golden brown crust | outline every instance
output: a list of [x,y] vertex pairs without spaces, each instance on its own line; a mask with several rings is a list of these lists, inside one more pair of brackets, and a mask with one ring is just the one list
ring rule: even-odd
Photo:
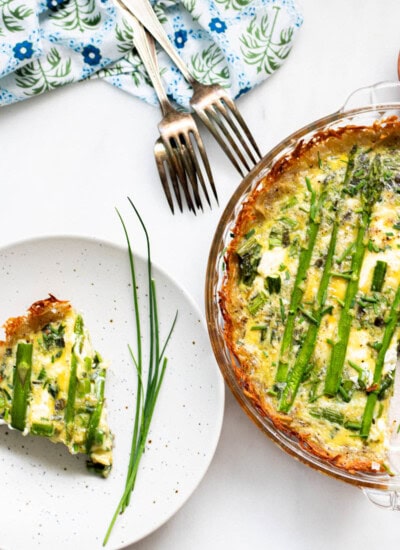
[[369,127],[359,126],[348,126],[336,130],[330,129],[318,133],[308,142],[300,141],[292,153],[278,160],[263,179],[250,194],[243,204],[232,231],[233,237],[225,253],[225,277],[219,295],[219,302],[224,322],[224,339],[232,355],[232,369],[243,392],[261,414],[269,418],[277,429],[295,438],[304,449],[311,454],[349,472],[360,471],[376,473],[379,469],[383,470],[384,464],[378,465],[374,456],[367,453],[361,456],[351,452],[334,452],[321,446],[310,433],[301,433],[291,425],[291,416],[278,412],[268,401],[260,397],[258,389],[248,374],[253,358],[240,347],[236,345],[235,331],[246,322],[243,312],[246,303],[238,303],[239,297],[234,303],[232,299],[239,275],[238,257],[235,252],[241,239],[258,221],[268,216],[272,204],[280,197],[291,192],[291,174],[315,166],[318,161],[317,151],[344,151],[357,139],[358,144],[390,143],[393,139],[399,146],[400,136],[400,123],[397,117],[391,117]]
[[67,312],[71,310],[71,304],[67,301],[60,301],[50,293],[48,298],[34,302],[28,309],[26,315],[8,319],[3,326],[6,336],[5,341],[0,341],[0,351],[6,347],[10,347],[19,340],[26,338],[28,334],[35,332],[47,324],[64,318]]

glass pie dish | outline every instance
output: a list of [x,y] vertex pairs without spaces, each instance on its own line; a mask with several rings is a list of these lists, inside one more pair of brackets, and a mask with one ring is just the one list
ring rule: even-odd
[[[219,304],[219,294],[224,278],[224,253],[232,237],[232,231],[242,206],[275,164],[279,160],[293,152],[301,140],[307,144],[318,132],[350,126],[368,126],[382,119],[395,116],[400,118],[400,83],[380,83],[355,91],[340,110],[314,122],[295,132],[271,150],[245,178],[235,191],[223,213],[219,223],[212,243],[207,270],[206,283],[206,312],[209,334],[215,356],[227,384],[244,411],[261,429],[264,433],[290,455],[322,473],[361,488],[372,502],[378,506],[393,510],[400,510],[400,474],[351,472],[341,469],[309,452],[296,438],[278,429],[273,423],[254,403],[247,395],[235,374],[234,366],[238,364],[237,359],[230,350],[224,339],[224,320]],[[393,437],[390,453],[398,455],[399,435]],[[395,384],[399,387],[399,376]]]

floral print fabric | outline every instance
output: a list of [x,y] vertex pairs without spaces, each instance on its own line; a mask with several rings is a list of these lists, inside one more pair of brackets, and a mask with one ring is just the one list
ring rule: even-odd
[[[116,8],[111,0],[0,0],[0,105],[5,105],[43,93],[70,83],[90,78],[101,78],[142,99],[156,104],[156,99],[145,70],[133,46],[133,35],[128,19],[121,10]],[[195,77],[203,83],[217,83],[229,89],[232,96],[237,97],[246,92],[278,69],[290,52],[295,35],[303,20],[294,0],[158,0],[153,6],[169,37]],[[161,72],[169,96],[182,106],[187,106],[191,95],[190,89],[180,74],[163,52],[159,52]]]

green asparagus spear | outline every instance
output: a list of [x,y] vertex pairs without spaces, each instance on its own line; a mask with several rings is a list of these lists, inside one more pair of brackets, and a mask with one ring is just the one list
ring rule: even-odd
[[310,263],[320,224],[320,211],[326,195],[322,192],[317,202],[315,191],[312,188],[310,182],[307,177],[306,184],[311,196],[310,205],[309,222],[307,238],[308,244],[307,248],[302,249],[299,256],[299,262],[288,312],[287,319],[281,343],[280,356],[276,377],[276,382],[284,382],[286,378],[288,368],[288,364],[286,355],[291,345],[293,335],[294,325],[298,307],[301,301],[304,292],[302,285],[306,277]]
[[294,401],[304,372],[309,362],[315,346],[317,335],[323,315],[327,289],[329,284],[331,268],[335,251],[338,228],[338,224],[336,221],[333,226],[331,237],[326,260],[317,295],[317,303],[318,309],[313,316],[317,322],[310,324],[305,337],[304,342],[293,367],[289,372],[285,387],[282,393],[279,405],[279,411],[288,412]]
[[97,430],[100,420],[104,402],[104,398],[105,378],[106,372],[103,368],[96,379],[96,393],[97,403],[96,407],[91,416],[88,428],[87,438],[86,443],[86,453],[89,454],[93,445],[95,441],[96,430]]
[[67,403],[65,411],[66,435],[67,441],[71,439],[72,434],[71,429],[73,425],[75,413],[75,403],[77,384],[77,374],[78,358],[73,348],[71,355],[70,373],[70,377],[68,389],[68,394]]
[[363,208],[360,217],[351,265],[352,277],[347,286],[344,302],[338,325],[338,340],[333,346],[325,381],[324,393],[329,396],[334,396],[338,391],[346,354],[352,321],[352,310],[358,289],[359,278],[366,248],[366,240],[372,208],[375,203],[379,198],[383,187],[383,180],[381,176],[381,166],[379,154],[366,167],[365,155],[361,155],[362,169],[357,169],[357,177],[352,179],[347,189],[348,193],[353,194],[360,193]]
[[360,433],[361,437],[367,438],[371,427],[375,405],[381,389],[380,387],[381,379],[385,356],[392,339],[394,333],[399,319],[400,313],[399,309],[400,305],[400,287],[399,285],[390,310],[388,321],[385,327],[382,343],[378,353],[377,359],[375,365],[373,380],[373,384],[378,386],[378,390],[369,393],[363,416],[361,429]]
[[26,423],[26,414],[30,392],[30,386],[32,366],[32,353],[33,347],[32,343],[19,343],[17,347],[16,364],[14,374],[14,388],[11,412],[11,426],[19,430],[24,431]]
[[387,263],[383,261],[378,260],[376,263],[373,274],[371,289],[373,291],[380,292],[382,289],[387,269]]

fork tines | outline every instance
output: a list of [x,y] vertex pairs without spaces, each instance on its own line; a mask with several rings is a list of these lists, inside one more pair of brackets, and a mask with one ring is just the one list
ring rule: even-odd
[[[154,150],[157,167],[162,185],[169,205],[172,212],[174,213],[174,203],[171,191],[171,187],[174,194],[180,211],[183,212],[182,191],[189,209],[196,215],[196,208],[203,208],[202,200],[200,194],[198,182],[200,182],[202,192],[211,208],[211,203],[202,169],[199,162],[192,141],[187,142],[182,139],[178,145],[175,138],[172,138],[165,144],[160,137],[156,142]],[[207,158],[201,154],[202,162],[205,167],[207,178],[216,199],[218,201],[217,195],[211,171],[209,167]]]
[[196,113],[217,141],[235,167],[243,177],[261,158],[261,153],[248,127],[234,102],[228,95],[226,91],[218,85],[212,85],[206,86],[201,84],[195,83],[193,96],[191,100],[191,104]]
[[170,182],[181,211],[182,209],[181,190],[183,192],[188,208],[196,214],[196,209],[203,209],[202,195],[211,208],[211,200],[207,189],[209,185],[218,204],[218,197],[209,163],[202,140],[192,116],[187,113],[180,113],[172,111],[158,124],[164,149],[162,152],[158,142],[155,150],[156,158],[158,153],[157,164],[165,193],[171,210],[173,210],[171,193],[168,181]]
[[164,191],[165,194],[172,213],[174,213],[174,205],[170,187],[170,181],[175,195],[180,210],[182,213],[182,202],[175,168],[171,164],[168,152],[167,152],[164,144],[160,138],[155,141],[154,154],[157,168]]

